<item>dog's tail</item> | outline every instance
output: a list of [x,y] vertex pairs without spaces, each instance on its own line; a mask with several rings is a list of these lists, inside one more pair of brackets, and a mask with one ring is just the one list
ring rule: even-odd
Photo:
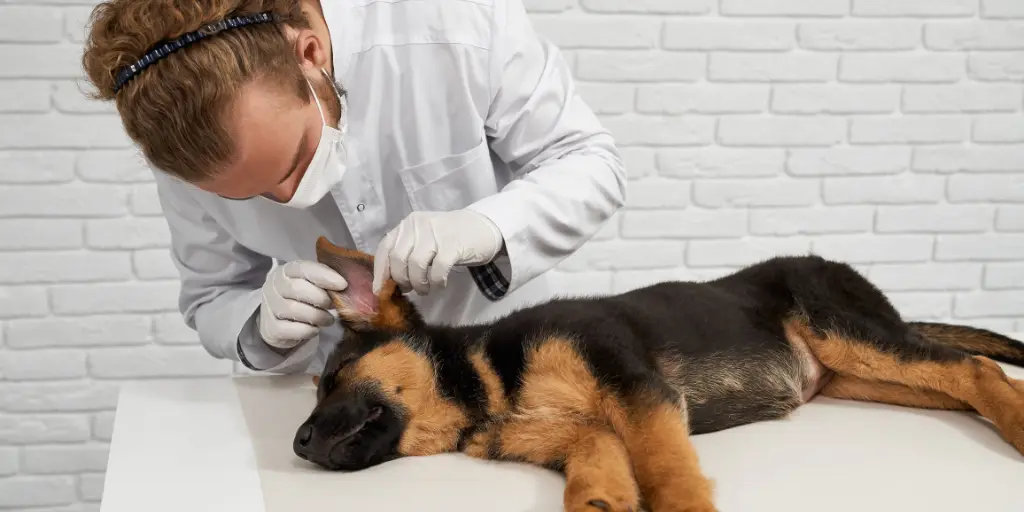
[[974,355],[982,355],[994,360],[1003,362],[1020,367],[1024,367],[1024,343],[1009,337],[984,329],[960,325],[930,322],[908,322],[911,328],[930,341],[942,345],[959,349]]

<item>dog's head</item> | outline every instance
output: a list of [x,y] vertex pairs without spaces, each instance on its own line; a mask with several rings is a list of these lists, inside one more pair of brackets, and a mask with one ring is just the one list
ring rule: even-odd
[[328,469],[357,471],[401,456],[439,453],[452,443],[467,421],[465,412],[444,397],[438,388],[434,362],[429,356],[428,339],[422,318],[414,306],[399,290],[393,280],[385,283],[377,296],[372,293],[373,256],[339,247],[320,237],[317,243],[317,259],[340,273],[349,283],[344,292],[330,292],[334,306],[345,329],[344,339],[329,357],[322,374],[317,380],[317,402],[310,416],[297,430],[293,444],[296,455]]

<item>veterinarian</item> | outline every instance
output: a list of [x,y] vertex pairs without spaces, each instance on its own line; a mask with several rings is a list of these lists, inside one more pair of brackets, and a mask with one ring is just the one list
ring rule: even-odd
[[83,63],[97,98],[114,102],[127,132],[155,171],[157,190],[171,234],[171,255],[180,273],[180,310],[211,355],[241,361],[250,369],[280,373],[319,372],[331,347],[343,336],[325,291],[355,285],[314,260],[315,239],[324,234],[334,243],[375,255],[374,286],[389,276],[398,282],[430,321],[469,323],[485,320],[552,295],[544,274],[595,234],[624,203],[626,178],[614,140],[578,95],[570,70],[557,49],[532,28],[521,0],[342,1],[294,0],[216,0],[188,3],[165,0],[117,0],[101,3],[93,13]]

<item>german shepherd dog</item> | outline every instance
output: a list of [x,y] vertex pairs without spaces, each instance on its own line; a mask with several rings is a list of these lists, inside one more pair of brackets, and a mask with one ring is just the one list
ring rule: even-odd
[[1024,381],[1009,379],[993,360],[1024,366],[1024,344],[986,330],[936,323],[904,322],[883,293],[849,266],[815,256],[777,257],[708,282],[664,282],[620,294],[597,298],[561,298],[518,310],[484,326],[430,326],[391,281],[376,297],[371,290],[373,257],[338,247],[320,237],[316,258],[348,279],[348,290],[331,295],[346,335],[318,378],[315,410],[297,430],[292,447],[298,456],[331,470],[358,470],[400,457],[459,452],[481,458],[528,463],[558,471],[565,475],[564,507],[570,511],[716,511],[710,480],[703,475],[689,436],[783,417],[816,395],[924,408],[973,411],[990,420],[1009,443],[1024,454]]

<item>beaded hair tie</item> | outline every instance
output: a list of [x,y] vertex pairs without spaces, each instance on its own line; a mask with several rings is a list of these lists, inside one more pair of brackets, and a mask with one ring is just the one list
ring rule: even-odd
[[252,15],[229,18],[209,24],[193,32],[187,33],[171,41],[162,44],[150,50],[141,58],[134,63],[123,68],[117,75],[113,91],[115,94],[129,81],[151,65],[170,54],[203,39],[227,30],[256,24],[260,24],[275,21],[277,17],[269,11]]

